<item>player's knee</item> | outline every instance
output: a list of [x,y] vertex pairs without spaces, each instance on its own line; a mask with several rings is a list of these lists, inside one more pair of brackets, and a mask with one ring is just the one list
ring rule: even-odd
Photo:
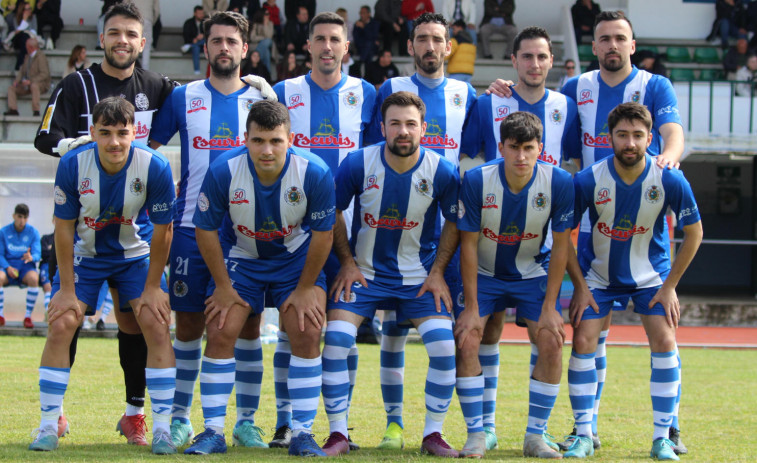
[[573,348],[576,352],[583,353],[589,353],[593,352],[596,348],[596,344],[597,340],[596,336],[588,335],[577,330],[575,330],[573,336],[572,343],[573,341]]
[[562,350],[561,344],[553,332],[549,332],[545,330],[542,330],[537,337],[537,345],[540,357],[544,356],[556,358],[561,356]]
[[69,336],[76,331],[76,330],[80,325],[80,321],[73,310],[66,310],[63,314],[48,325],[48,338],[52,338],[55,339],[61,336]]

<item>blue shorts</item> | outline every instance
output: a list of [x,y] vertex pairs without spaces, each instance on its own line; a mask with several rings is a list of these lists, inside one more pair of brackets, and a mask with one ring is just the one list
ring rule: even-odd
[[5,271],[9,281],[7,286],[25,286],[23,280],[27,273],[33,271],[37,271],[36,263],[34,262],[24,263],[20,260],[9,260],[9,265],[17,269],[18,271],[18,276],[14,278],[9,274],[7,274],[7,269],[2,269]]
[[422,285],[394,285],[390,286],[374,281],[368,281],[369,287],[362,286],[359,282],[353,283],[351,290],[351,298],[349,302],[344,301],[344,294],[341,294],[338,302],[329,299],[328,309],[342,309],[371,319],[377,309],[388,310],[396,309],[397,314],[397,322],[401,324],[406,323],[410,320],[433,316],[450,316],[443,302],[441,303],[442,311],[437,313],[433,295],[429,292],[424,293],[421,297],[416,297]]
[[[481,317],[504,311],[508,307],[516,307],[516,325],[521,326],[526,326],[524,319],[538,322],[546,294],[547,276],[543,276],[519,281],[507,281],[484,275],[479,274],[477,280],[479,313]],[[562,315],[559,299],[555,305],[555,309]],[[462,311],[456,311],[456,316]]]
[[593,309],[587,308],[583,314],[582,319],[592,319],[603,318],[609,314],[611,310],[625,310],[628,304],[629,299],[633,300],[634,304],[634,312],[643,315],[658,315],[665,316],[665,311],[663,306],[659,303],[655,304],[651,310],[648,305],[661,286],[647,288],[623,289],[592,289],[591,292],[600,310],[599,314],[595,313]]
[[51,279],[49,275],[49,266],[48,262],[40,263],[39,270],[39,283],[38,283],[40,287],[46,284],[51,283]]
[[171,306],[174,311],[187,312],[205,312],[205,301],[211,277],[209,270],[197,247],[194,229],[183,227],[175,228],[173,238],[169,262],[169,293]]
[[[253,259],[230,258],[226,260],[226,265],[233,287],[242,299],[249,303],[252,308],[252,313],[258,314],[262,313],[266,305],[272,304],[278,308],[295,289],[299,281],[301,270],[304,265],[304,258],[299,260],[302,264],[287,266],[293,270],[285,272],[280,271],[262,272]],[[326,293],[327,289],[325,273],[321,271],[315,285],[321,287]],[[211,279],[208,289],[207,296],[211,295],[215,289],[215,282]]]
[[[134,260],[117,262],[92,258],[74,258],[74,272],[75,290],[77,298],[87,305],[85,315],[94,315],[103,286],[106,282],[109,287],[117,290],[120,308],[121,312],[131,312],[129,301],[140,297],[143,291],[149,268],[149,257],[145,256]],[[60,290],[60,279],[58,271],[53,279],[51,296]],[[161,280],[161,288],[167,292],[164,276]]]

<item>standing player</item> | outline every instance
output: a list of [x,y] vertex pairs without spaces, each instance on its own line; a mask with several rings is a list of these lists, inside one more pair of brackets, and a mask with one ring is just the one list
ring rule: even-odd
[[34,328],[31,315],[38,296],[39,288],[39,277],[36,264],[41,258],[40,236],[38,230],[28,223],[29,207],[22,203],[15,206],[13,217],[13,223],[0,228],[0,326],[4,325],[5,321],[3,314],[4,298],[4,286],[11,285],[18,286],[23,285],[27,286],[26,311],[23,323],[25,328]]
[[86,312],[93,312],[101,286],[106,279],[117,292],[120,300],[128,302],[149,346],[145,374],[153,412],[153,454],[177,453],[170,439],[170,412],[175,384],[175,362],[170,340],[170,308],[161,280],[170,247],[175,194],[170,165],[160,154],[134,142],[136,135],[134,107],[122,97],[108,97],[94,106],[91,136],[95,141],[68,153],[60,162],[56,176],[54,193],[56,224],[55,234],[58,268],[53,284],[53,295],[49,307],[49,331],[39,370],[41,422],[30,450],[51,451],[58,447],[58,423],[64,394],[69,381],[70,365],[68,347]]
[[[104,16],[104,30],[99,39],[104,49],[104,59],[101,64],[93,64],[90,68],[66,76],[53,91],[35,140],[35,146],[40,152],[57,157],[64,155],[71,149],[91,141],[89,134],[94,106],[102,99],[111,96],[121,96],[136,106],[135,119],[136,140],[146,144],[152,123],[153,115],[177,84],[154,72],[135,67],[135,62],[145,44],[142,16],[134,4],[120,3],[110,8]],[[147,355],[147,346],[133,312],[116,311],[116,319],[118,323],[119,357],[123,369],[127,403],[124,415],[119,422],[120,431],[125,434],[129,443],[147,445],[145,434],[144,400],[146,384],[144,374]],[[72,338],[70,362],[73,366],[79,329]]]
[[[463,125],[476,97],[475,91],[469,83],[453,79],[447,79],[444,75],[445,58],[452,52],[447,20],[441,14],[425,13],[416,19],[407,45],[410,55],[414,57],[416,73],[409,77],[400,77],[389,79],[379,89],[371,130],[370,142],[377,142],[383,138],[380,131],[382,102],[391,94],[400,91],[408,91],[419,96],[427,109],[427,129],[421,140],[421,146],[441,154],[454,165],[458,167]],[[408,329],[398,326],[393,316],[396,308],[387,305],[382,329],[381,346],[381,377],[382,394],[387,415],[387,429],[379,448],[391,449],[403,447],[403,429],[402,414],[403,408],[404,350]],[[455,303],[461,298],[462,290],[459,280],[458,257],[456,253],[445,275]],[[439,240],[440,225],[435,236]]]
[[[398,92],[387,97],[382,106],[382,131],[387,141],[351,153],[339,168],[337,176],[337,221],[334,246],[339,256],[341,268],[330,290],[328,321],[323,354],[324,364],[323,386],[324,404],[330,423],[330,435],[323,449],[330,456],[349,452],[347,436],[347,416],[349,409],[349,377],[347,369],[348,350],[355,340],[357,329],[364,319],[372,317],[379,304],[387,302],[397,307],[399,320],[410,321],[418,330],[429,354],[429,368],[426,384],[426,417],[421,452],[457,458],[458,453],[445,442],[441,435],[443,422],[451,400],[455,382],[454,345],[450,315],[451,298],[443,277],[444,271],[457,247],[456,202],[459,179],[454,165],[435,153],[420,146],[420,140],[426,129],[424,104],[418,96],[408,92]],[[347,230],[342,211],[348,208],[354,197],[359,208],[351,225],[353,230],[351,242],[347,241]],[[447,220],[437,249],[435,235],[437,218],[440,210]]]
[[[573,209],[573,184],[569,173],[547,163],[536,161],[542,151],[543,128],[537,115],[526,112],[514,112],[500,124],[500,158],[468,171],[463,180],[458,211],[458,227],[461,231],[461,271],[465,296],[465,309],[457,316],[455,332],[458,347],[457,360],[458,382],[478,382],[477,393],[467,396],[462,408],[466,423],[482,423],[484,385],[481,366],[479,344],[485,325],[494,322],[501,334],[502,324],[489,317],[507,307],[517,307],[516,322],[527,327],[529,338],[539,354],[530,376],[528,421],[523,448],[524,457],[562,458],[554,444],[549,445],[545,433],[548,420],[558,394],[562,367],[562,346],[565,336],[558,299],[569,253],[573,250],[570,238]],[[472,433],[469,425],[468,445],[482,457],[486,445],[483,427],[479,424],[479,434]],[[552,238],[550,247],[546,241],[549,234]],[[516,37],[515,54],[519,51]]]
[[[258,320],[264,308],[264,293],[269,293],[280,311],[283,329],[291,334],[292,354],[289,367],[288,390],[293,410],[293,435],[288,454],[302,456],[325,456],[312,437],[312,426],[319,401],[321,380],[320,335],[325,319],[326,293],[325,277],[321,270],[331,248],[334,219],[334,198],[333,179],[327,166],[317,157],[303,151],[291,149],[293,137],[286,108],[278,102],[262,101],[252,105],[246,123],[245,148],[228,153],[211,164],[200,191],[194,220],[198,246],[214,278],[207,303],[208,337],[201,373],[201,396],[206,429],[185,452],[189,454],[225,453],[226,447],[223,432],[226,405],[233,386],[234,344],[252,309]],[[228,214],[230,220],[231,248],[222,250],[217,231]],[[255,386],[259,391],[262,379],[259,375]],[[215,34],[209,32],[211,43]]]
[[[190,83],[175,90],[159,111],[151,135],[151,146],[156,147],[169,141],[178,130],[181,140],[181,177],[174,224],[175,237],[171,251],[169,291],[172,309],[176,312],[176,339],[174,345],[177,361],[177,384],[172,423],[172,436],[177,447],[185,445],[194,435],[189,416],[195,383],[200,370],[202,339],[206,321],[204,300],[211,275],[197,247],[193,219],[202,182],[211,162],[229,150],[244,145],[245,120],[253,103],[263,98],[259,90],[248,85],[240,77],[240,62],[247,52],[248,21],[236,12],[218,12],[204,23],[206,34],[206,56],[210,64],[211,74],[208,79]],[[260,429],[254,426],[251,418],[259,403],[259,390],[255,386],[255,378],[262,375],[262,350],[259,338],[260,315],[255,315],[249,319],[242,330],[235,349],[237,376],[237,424],[234,431],[234,442],[249,447],[268,447],[260,438]]]
[[[611,111],[608,117],[608,140],[615,154],[575,174],[576,218],[588,210],[591,237],[578,246],[580,255],[585,256],[579,269],[574,260],[569,266],[571,277],[579,279],[571,306],[571,319],[575,328],[568,377],[570,397],[577,428],[565,456],[582,458],[593,454],[591,418],[597,384],[597,374],[594,357],[602,328],[611,311],[614,301],[625,307],[631,298],[649,339],[652,371],[650,385],[654,422],[652,458],[678,460],[669,436],[669,427],[675,413],[677,395],[680,388],[680,367],[675,336],[681,309],[674,289],[694,256],[702,239],[702,224],[690,185],[679,170],[660,167],[649,154],[645,154],[653,139],[651,113],[639,103],[623,103]],[[683,241],[671,266],[669,236],[666,228],[665,211],[669,208],[673,210],[684,233]],[[598,309],[586,310],[587,306],[595,301]]]
[[[293,146],[305,149],[322,158],[334,175],[347,154],[363,146],[363,132],[370,122],[376,95],[375,88],[364,80],[341,73],[343,58],[348,49],[347,28],[344,19],[335,13],[325,12],[315,16],[310,24],[308,44],[313,61],[312,71],[306,75],[280,82],[274,88],[280,102],[284,103],[289,110],[294,137]],[[280,331],[274,359],[274,377],[277,406],[277,429],[269,446],[276,447],[287,447],[291,432],[291,407],[286,393],[287,367],[291,350],[287,333]],[[339,270],[339,261],[332,252],[324,269],[329,284]],[[351,382],[353,386],[358,362],[357,347],[352,346],[349,358]],[[351,218],[351,208],[344,212]],[[351,444],[353,449],[357,448],[356,444]]]
[[[553,62],[552,45],[548,34],[542,27],[531,26],[522,30],[515,38],[512,59],[514,67],[518,73],[519,81],[512,89],[512,94],[509,98],[486,93],[480,96],[472,109],[464,131],[461,152],[475,158],[483,145],[485,161],[490,161],[501,156],[498,146],[500,142],[500,127],[503,120],[517,111],[525,111],[536,115],[540,119],[543,129],[542,142],[544,147],[539,159],[550,164],[560,167],[563,159],[578,156],[581,151],[579,132],[579,124],[575,101],[559,93],[546,89],[546,79]],[[499,342],[504,322],[504,311],[495,311],[489,318],[481,342],[479,359],[482,365],[485,384],[483,421],[487,442],[487,451],[497,447],[495,419],[497,388],[499,369]],[[538,347],[532,343],[531,370],[538,359]],[[551,235],[547,233],[545,245],[551,247]]]

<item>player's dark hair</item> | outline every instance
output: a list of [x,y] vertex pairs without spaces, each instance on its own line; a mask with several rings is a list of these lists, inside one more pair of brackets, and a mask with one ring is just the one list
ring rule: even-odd
[[639,103],[627,102],[617,106],[608,114],[608,128],[611,134],[616,126],[622,121],[627,121],[631,122],[636,121],[640,121],[644,124],[648,131],[651,131],[653,123],[651,114],[645,106]]
[[28,217],[29,215],[29,208],[26,204],[22,203],[20,203],[15,206],[14,214],[23,215],[21,216]]
[[423,24],[430,23],[440,24],[440,25],[444,26],[445,32],[445,38],[448,42],[450,40],[449,29],[449,24],[442,14],[438,13],[431,13],[427,12],[422,14],[414,21],[413,28],[410,34],[409,40],[412,42],[415,37],[415,32],[418,27]]
[[140,11],[136,5],[132,3],[119,2],[110,7],[105,14],[103,24],[107,24],[109,20],[115,16],[120,16],[138,21],[143,28],[144,26],[144,20]]
[[595,34],[598,24],[604,21],[613,21],[622,20],[626,21],[631,29],[633,35],[633,27],[631,21],[626,16],[624,12],[620,10],[615,11],[603,11],[596,15],[593,30]]
[[241,35],[242,43],[247,43],[249,32],[249,24],[247,19],[239,13],[232,11],[218,11],[209,18],[205,20],[203,24],[206,36],[209,40],[211,33],[211,27],[214,25],[222,25],[235,27],[240,34]]
[[249,133],[251,130],[251,125],[253,122],[260,128],[267,131],[273,130],[282,125],[285,127],[287,134],[290,130],[291,124],[288,110],[284,105],[275,101],[265,100],[261,100],[252,104],[246,122],[246,128]]
[[543,127],[539,118],[535,115],[531,113],[523,111],[518,111],[506,117],[500,125],[500,139],[503,144],[508,140],[512,140],[519,144],[536,140],[539,144],[542,139]]
[[382,103],[381,110],[382,117],[385,121],[387,111],[390,106],[408,107],[415,106],[418,110],[420,114],[420,120],[422,124],[425,119],[426,108],[420,97],[407,91],[401,91],[390,94]]
[[543,38],[547,42],[550,54],[552,54],[552,43],[549,35],[544,28],[537,26],[528,26],[519,32],[514,39],[513,49],[512,54],[517,56],[517,52],[519,51],[521,42],[524,40],[529,40]]
[[119,96],[113,96],[102,99],[94,106],[92,116],[93,124],[99,124],[107,126],[112,126],[120,124],[127,125],[133,125],[135,120],[135,109],[132,103]]
[[343,18],[334,12],[330,12],[326,11],[318,14],[314,16],[310,23],[309,28],[309,37],[312,38],[315,30],[315,26],[321,24],[332,24],[336,25],[341,26],[344,32],[344,37],[346,38],[348,34],[347,31],[347,26]]

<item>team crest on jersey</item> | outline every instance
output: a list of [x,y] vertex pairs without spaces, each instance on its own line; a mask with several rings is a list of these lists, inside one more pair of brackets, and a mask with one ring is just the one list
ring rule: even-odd
[[131,183],[129,188],[131,193],[138,196],[144,192],[144,185],[140,178],[134,178]]
[[354,92],[348,92],[344,97],[343,99],[344,103],[348,105],[348,106],[355,107],[359,102],[359,100],[357,96]]
[[543,211],[549,204],[549,197],[543,193],[539,191],[532,200],[532,208],[538,211]]
[[640,92],[637,90],[632,94],[631,99],[632,102],[637,103],[640,101]]
[[60,187],[56,185],[54,188],[54,200],[55,204],[59,205],[63,205],[66,203],[67,199],[66,195]]
[[186,114],[190,114],[199,111],[203,110],[207,110],[207,108],[205,107],[203,98],[193,98],[189,103],[189,109]]
[[92,187],[92,182],[90,178],[85,178],[81,181],[79,189],[79,194],[82,196],[89,194],[95,194],[95,192],[93,188]]
[[295,94],[290,96],[289,97],[287,107],[288,110],[291,110],[301,106],[305,106],[302,95],[300,94]]
[[596,199],[595,202],[596,205],[602,205],[611,202],[612,200],[610,196],[610,190],[607,188],[601,188],[597,193]]
[[134,100],[135,106],[136,108],[141,111],[146,111],[149,107],[149,100],[145,93],[138,93],[135,97],[135,102]]
[[510,111],[510,107],[505,105],[500,105],[502,106],[498,106],[495,110],[496,113],[495,122],[498,122],[503,120],[508,116]]
[[245,110],[249,112],[250,111],[255,100],[251,99],[247,99],[243,101],[243,106]]
[[363,191],[366,191],[372,189],[380,189],[380,188],[377,182],[377,176],[375,175],[371,175],[366,178],[366,186]]
[[579,100],[577,104],[580,105],[588,104],[590,103],[594,103],[594,100],[592,98],[592,91],[588,89],[584,89],[580,91],[579,96]]
[[432,189],[432,185],[427,179],[421,178],[415,184],[415,189],[419,194],[427,196],[431,194]]
[[299,204],[303,199],[303,195],[300,189],[299,190],[295,185],[286,190],[285,195],[285,201],[291,206],[295,206]]
[[210,203],[209,205],[209,200],[206,195],[202,192],[201,192],[198,197],[197,204],[198,207],[201,212],[205,212],[209,209]]
[[459,292],[458,295],[456,299],[456,303],[458,307],[463,308],[464,308],[464,296],[463,292]]
[[563,120],[563,116],[562,112],[559,111],[559,109],[554,109],[554,110],[550,115],[550,120],[555,124],[560,124]]
[[245,204],[249,204],[249,200],[246,197],[246,192],[243,188],[238,188],[232,193],[232,197],[229,203],[233,205]]
[[482,209],[498,209],[498,206],[496,202],[496,194],[492,193],[488,193],[484,198],[484,202],[482,206]]
[[463,203],[461,200],[458,200],[457,215],[458,219],[462,219],[464,216],[466,211]]
[[[355,285],[353,285],[353,287],[350,293],[350,300],[348,301],[345,300],[345,291],[342,291],[339,297],[339,302],[353,303],[356,301],[357,297],[355,291],[354,293]],[[360,287],[359,285],[358,288]]]
[[186,296],[188,292],[188,286],[181,280],[176,280],[173,285],[173,292],[176,297],[181,297],[179,298]]
[[651,185],[645,192],[644,196],[646,201],[652,204],[659,202],[662,198],[662,192],[660,188],[655,185]]
[[451,104],[457,108],[461,108],[463,105],[463,98],[458,94],[453,94],[450,100]]

